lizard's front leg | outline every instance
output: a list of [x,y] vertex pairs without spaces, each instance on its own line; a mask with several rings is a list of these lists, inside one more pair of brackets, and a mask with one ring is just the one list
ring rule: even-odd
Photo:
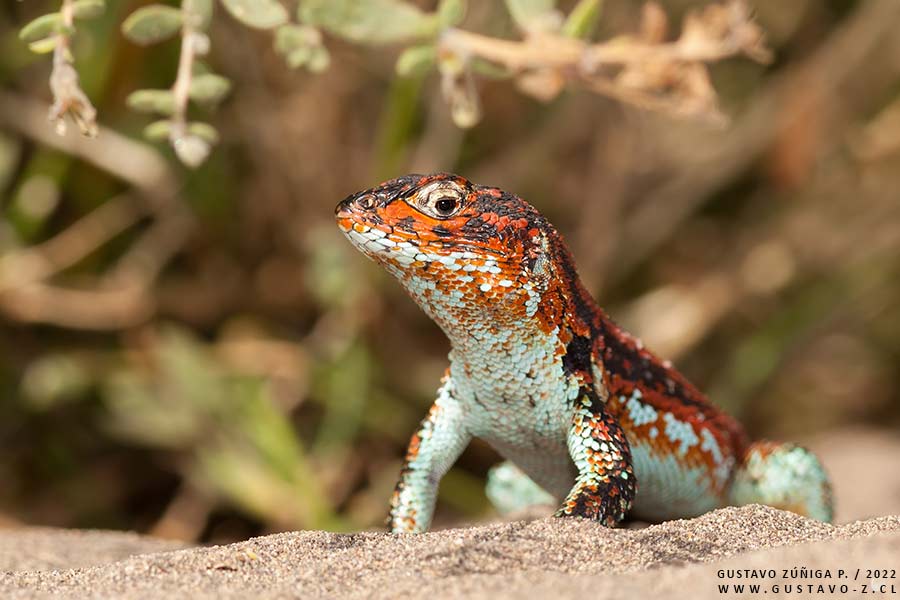
[[578,516],[600,521],[610,528],[623,519],[632,506],[637,485],[632,466],[630,446],[618,421],[606,411],[604,404],[593,390],[583,388],[575,404],[573,417],[567,439],[568,450],[577,470],[576,481],[556,516]]
[[439,481],[449,469],[472,439],[464,424],[464,410],[454,397],[452,380],[447,376],[438,392],[438,396],[419,428],[412,437],[408,447],[405,461],[391,501],[389,524],[392,532],[423,532],[427,530],[433,515]]

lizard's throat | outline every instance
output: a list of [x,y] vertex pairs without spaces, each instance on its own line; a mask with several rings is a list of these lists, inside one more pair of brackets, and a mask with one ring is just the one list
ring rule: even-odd
[[531,339],[548,334],[548,318],[541,304],[542,292],[524,278],[510,279],[502,273],[471,271],[461,275],[454,271],[441,277],[425,277],[415,271],[388,267],[423,310],[447,335],[456,353],[469,352],[501,351],[511,340]]

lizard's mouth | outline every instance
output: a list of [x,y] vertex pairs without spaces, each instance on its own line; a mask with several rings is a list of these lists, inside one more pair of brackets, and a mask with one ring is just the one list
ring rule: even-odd
[[376,195],[367,192],[363,192],[347,197],[335,207],[335,216],[338,226],[346,233],[352,230],[362,233],[374,229],[375,224],[382,222],[375,212]]
[[[400,250],[398,242],[393,240],[384,226],[378,227],[373,224],[369,224],[365,210],[366,206],[360,206],[359,196],[351,196],[337,205],[335,212],[335,218],[338,226],[345,235],[358,250],[371,257],[379,255],[392,255],[391,250]],[[413,246],[408,243],[403,246]]]
[[336,217],[337,224],[341,231],[346,234],[350,232],[353,228],[356,223],[358,226],[367,228],[369,227],[358,223],[353,217],[354,216],[348,214],[338,213]]
[[356,196],[351,196],[338,204],[335,210],[335,217],[338,227],[353,241],[357,241],[354,236],[350,235],[353,232],[362,235],[370,232],[372,228],[367,222],[366,216],[359,206]]

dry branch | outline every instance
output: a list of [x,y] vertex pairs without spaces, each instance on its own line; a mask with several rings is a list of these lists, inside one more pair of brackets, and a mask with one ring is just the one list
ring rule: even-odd
[[439,40],[439,50],[445,63],[459,61],[468,63],[477,58],[500,66],[517,76],[522,90],[542,100],[552,99],[562,90],[565,80],[580,84],[595,92],[643,107],[681,115],[699,116],[721,121],[706,64],[742,54],[760,62],[768,62],[772,55],[765,46],[762,32],[751,19],[750,13],[742,1],[732,0],[725,4],[709,6],[686,17],[681,35],[673,42],[661,42],[656,39],[665,26],[665,14],[651,2],[645,8],[641,35],[620,37],[609,41],[593,44],[556,33],[527,32],[522,41],[503,40],[453,28],[446,30]]
[[66,128],[65,115],[70,116],[78,126],[82,134],[94,138],[98,131],[96,120],[97,112],[89,99],[80,86],[78,74],[74,67],[71,49],[71,36],[69,32],[74,31],[74,7],[73,0],[63,0],[60,12],[64,26],[63,31],[56,34],[56,43],[53,54],[53,65],[49,82],[54,101],[48,113],[50,121],[55,124],[57,133],[65,136]]

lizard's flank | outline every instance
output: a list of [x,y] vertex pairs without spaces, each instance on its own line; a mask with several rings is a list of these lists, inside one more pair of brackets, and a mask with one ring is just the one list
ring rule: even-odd
[[579,280],[573,258],[558,232],[535,208],[513,194],[450,174],[406,175],[344,199],[335,210],[338,225],[355,247],[395,276],[421,308],[441,327],[451,341],[450,363],[435,401],[409,445],[403,469],[391,502],[390,526],[394,532],[424,532],[431,522],[439,481],[474,437],[485,440],[510,462],[496,468],[487,492],[500,508],[513,509],[522,498],[552,498],[559,506],[557,516],[581,516],[613,526],[628,515],[652,521],[695,516],[726,504],[764,503],[830,522],[833,510],[829,482],[816,456],[800,446],[767,441],[749,442],[739,423],[716,407],[669,363],[658,358],[606,316]]

